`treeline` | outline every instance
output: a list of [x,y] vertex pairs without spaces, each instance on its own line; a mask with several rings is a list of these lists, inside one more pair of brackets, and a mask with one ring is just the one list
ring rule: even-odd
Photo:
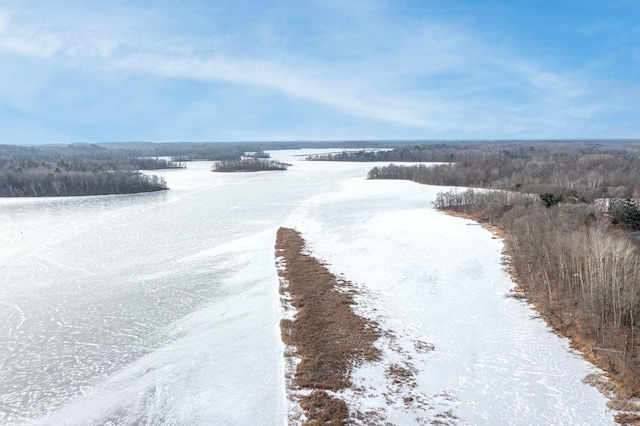
[[212,168],[212,171],[219,172],[246,172],[269,171],[280,171],[287,170],[288,164],[273,160],[267,160],[262,157],[251,157],[249,158],[243,158],[236,160],[228,160],[215,162]]
[[[362,150],[346,150],[331,153],[310,155],[306,159],[312,161],[340,161],[363,162],[461,162],[465,160],[481,158],[493,155],[511,158],[527,158],[533,154],[548,152],[551,145],[553,150],[556,154],[564,150],[573,150],[577,147],[587,152],[599,144],[587,144],[581,143],[561,144],[565,147],[571,146],[571,149],[561,148],[559,144],[548,142],[525,143],[521,142],[494,142],[488,141],[479,143],[461,142],[439,143],[405,144],[390,149]],[[613,142],[609,142],[608,146],[615,146]]]
[[172,161],[165,158],[146,156],[137,156],[117,150],[109,150],[94,145],[75,144],[66,146],[46,145],[39,147],[29,147],[9,145],[0,145],[0,169],[23,169],[54,166],[60,170],[71,171],[120,170],[152,170],[185,167],[184,163]]
[[316,154],[305,157],[307,161],[333,161],[356,162],[386,162],[390,161],[401,162],[440,162],[455,161],[465,150],[464,145],[431,144],[429,145],[415,145],[398,147],[390,150],[344,150],[340,152],[321,154]]
[[639,140],[605,140],[588,142],[576,141],[540,141],[536,142],[522,141],[449,142],[410,144],[397,144],[389,143],[386,148],[394,147],[390,149],[373,149],[347,150],[324,154],[309,155],[306,159],[312,161],[342,161],[365,162],[461,162],[465,160],[494,156],[517,159],[526,159],[532,156],[551,155],[555,156],[597,153],[613,153],[620,154],[625,151],[638,152],[640,149]]
[[640,230],[640,204],[637,200],[640,188],[640,162],[636,149],[617,149],[593,147],[559,145],[528,150],[525,158],[514,157],[495,152],[482,156],[469,156],[465,161],[437,165],[391,166],[372,168],[368,178],[408,179],[427,184],[454,186],[472,186],[486,188],[441,192],[434,203],[437,208],[468,215],[479,221],[498,225],[506,234],[505,241],[512,272],[519,284],[541,313],[554,328],[571,339],[589,358],[611,374],[621,386],[623,397],[640,396],[640,254],[639,243],[630,232]]
[[640,194],[640,185],[638,172],[640,164],[637,156],[626,151],[589,153],[573,152],[542,152],[532,151],[526,158],[513,157],[499,153],[482,156],[470,156],[462,161],[428,165],[423,164],[408,166],[391,165],[372,168],[368,174],[369,179],[407,179],[427,184],[487,188],[537,193],[548,192],[560,197],[572,195],[587,202],[601,197],[624,198],[637,198]]
[[150,142],[118,142],[93,144],[89,145],[130,156],[147,157],[168,157],[180,161],[193,161],[197,160],[210,161],[218,161],[239,159],[249,152],[255,153],[270,150],[276,150],[310,148],[371,148],[385,146],[396,146],[401,142],[361,141],[325,141],[303,142],[270,141],[270,142],[182,142],[154,143]]
[[96,195],[148,192],[168,189],[163,178],[141,174],[138,170],[153,170],[167,168],[185,167],[182,164],[159,158],[147,158],[127,156],[98,147],[82,145],[31,147],[0,145],[0,197],[22,197]]
[[28,169],[18,172],[0,172],[0,197],[26,197],[78,196],[91,195],[124,194],[159,191],[168,189],[164,178],[154,175],[150,176],[138,172],[118,170],[114,171],[73,171],[53,173],[45,169]]

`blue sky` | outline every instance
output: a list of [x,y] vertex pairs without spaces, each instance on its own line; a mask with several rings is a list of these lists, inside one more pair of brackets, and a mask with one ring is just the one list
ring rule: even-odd
[[101,2],[5,0],[0,5],[0,142],[25,144],[118,141],[226,141],[396,139],[445,139],[640,138],[640,2],[633,0],[517,0],[385,1],[381,0],[167,1],[106,0]]

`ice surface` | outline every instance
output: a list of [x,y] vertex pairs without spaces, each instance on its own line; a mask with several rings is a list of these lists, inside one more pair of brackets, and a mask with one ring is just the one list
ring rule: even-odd
[[[393,332],[393,337],[381,340],[385,360],[375,365],[367,365],[356,372],[356,387],[364,388],[363,392],[344,392],[352,406],[378,415],[380,419],[396,424],[426,424],[435,421],[475,425],[580,425],[611,424],[613,420],[602,396],[595,389],[582,384],[580,380],[595,369],[578,355],[571,352],[566,341],[551,333],[541,320],[530,318],[534,315],[529,306],[506,296],[513,285],[502,264],[502,243],[483,228],[468,220],[447,216],[433,210],[429,204],[442,189],[405,182],[348,179],[332,192],[310,198],[293,213],[289,225],[303,232],[312,252],[327,262],[331,270],[361,285],[360,311]],[[402,387],[384,375],[391,364],[415,370],[415,387]]]
[[[418,371],[414,390],[391,389],[396,393],[411,392],[423,406],[389,402],[378,390],[351,396],[353,403],[378,409],[389,403],[383,414],[395,424],[413,424],[419,416],[430,418],[450,409],[462,424],[611,424],[601,395],[579,381],[592,369],[539,321],[531,320],[530,308],[504,296],[512,285],[500,266],[501,243],[481,228],[431,210],[430,202],[439,189],[405,182],[363,180],[373,164],[303,162],[302,151],[273,152],[275,158],[295,164],[286,173],[216,174],[209,171],[210,163],[188,163],[189,169],[162,172],[172,190],[164,193],[62,199],[0,200],[0,424],[82,425],[101,424],[285,424],[287,411],[278,323],[281,315],[274,258],[275,230],[282,225],[296,226],[310,242],[314,252],[329,262],[332,269],[359,284],[365,294],[358,309],[381,320],[395,335],[384,341],[386,361],[411,364]],[[357,372],[361,385],[387,390],[383,364],[364,367]]]

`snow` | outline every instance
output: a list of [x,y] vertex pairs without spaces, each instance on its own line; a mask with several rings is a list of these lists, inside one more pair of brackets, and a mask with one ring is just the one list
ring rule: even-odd
[[[363,366],[356,374],[355,388],[364,388],[361,392],[344,391],[352,407],[378,413],[378,422],[388,421],[394,424],[426,424],[434,420],[447,421],[451,424],[528,425],[532,424],[575,425],[611,424],[613,420],[602,396],[593,388],[579,383],[584,376],[597,370],[568,348],[567,340],[555,336],[527,305],[507,296],[513,285],[503,265],[502,242],[485,229],[468,220],[447,216],[428,207],[440,189],[403,182],[381,182],[350,179],[332,194],[326,193],[312,198],[295,212],[289,224],[302,232],[314,254],[328,263],[331,271],[359,284],[361,291],[360,310],[365,316],[375,319],[394,336],[380,342],[385,355],[380,363]],[[415,388],[399,386],[385,376],[385,369],[394,364],[415,370]],[[432,344],[435,350],[424,350],[425,346],[416,342]]]
[[[368,181],[363,178],[373,163],[332,163],[299,161],[312,150],[272,152],[272,158],[294,164],[287,172],[221,175],[209,172],[210,162],[188,163],[189,169],[162,171],[172,191],[128,196],[33,200],[0,200],[0,348],[0,424],[78,425],[105,424],[272,425],[285,424],[290,407],[285,394],[283,347],[278,324],[284,314],[279,299],[274,242],[278,226],[289,226],[301,231],[313,255],[325,260],[332,271],[355,283],[360,291],[357,312],[377,320],[388,332],[378,343],[384,355],[380,362],[363,366],[354,372],[355,388],[342,392],[351,408],[370,413],[368,418],[400,425],[423,424],[436,420],[457,424],[572,424],[613,424],[602,395],[580,381],[595,370],[546,327],[526,304],[506,296],[513,285],[502,264],[502,242],[478,225],[434,211],[430,203],[441,189],[402,181]],[[391,365],[413,371],[413,379],[394,384],[387,374]]]
[[[273,259],[261,257],[259,264],[254,252],[272,248],[274,228],[246,240],[241,252],[234,253],[241,258],[237,263],[237,271],[227,278],[224,286],[227,293],[223,303],[213,304],[162,329],[162,344],[160,348],[140,358],[82,397],[37,424],[56,425],[113,424],[282,424],[285,410],[284,394],[272,391],[283,388],[284,377],[281,345],[277,343],[280,332],[273,326],[279,322],[277,295],[277,289],[272,286],[257,285],[247,291],[238,290],[251,283],[274,282]],[[227,249],[223,247],[216,251],[223,254]]]

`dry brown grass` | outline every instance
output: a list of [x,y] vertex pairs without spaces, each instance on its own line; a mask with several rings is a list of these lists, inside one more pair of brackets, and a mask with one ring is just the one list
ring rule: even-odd
[[309,426],[324,425],[339,426],[348,423],[349,413],[345,402],[338,398],[332,397],[324,391],[317,390],[301,399],[301,406],[306,412],[308,421],[303,423],[302,426]]
[[276,256],[283,258],[284,268],[280,273],[296,313],[295,320],[283,319],[280,324],[283,343],[296,348],[296,353],[300,360],[296,368],[294,381],[298,387],[317,390],[300,402],[310,424],[343,424],[347,421],[346,404],[338,399],[321,390],[337,391],[351,386],[350,373],[353,367],[367,361],[377,360],[381,354],[373,344],[380,335],[377,324],[354,313],[351,307],[354,303],[353,294],[348,282],[344,282],[328,271],[324,264],[304,252],[304,241],[298,232],[292,229],[279,228],[276,239]]
[[398,364],[391,364],[387,369],[387,374],[392,380],[394,384],[398,384],[410,382],[414,381],[415,369],[409,368],[405,366],[404,367]]
[[625,411],[636,412],[640,411],[640,406],[636,403],[631,401],[625,400],[611,400],[606,404],[611,410],[621,411]]
[[640,425],[640,416],[634,413],[619,413],[614,416],[614,420],[618,423],[622,425]]

